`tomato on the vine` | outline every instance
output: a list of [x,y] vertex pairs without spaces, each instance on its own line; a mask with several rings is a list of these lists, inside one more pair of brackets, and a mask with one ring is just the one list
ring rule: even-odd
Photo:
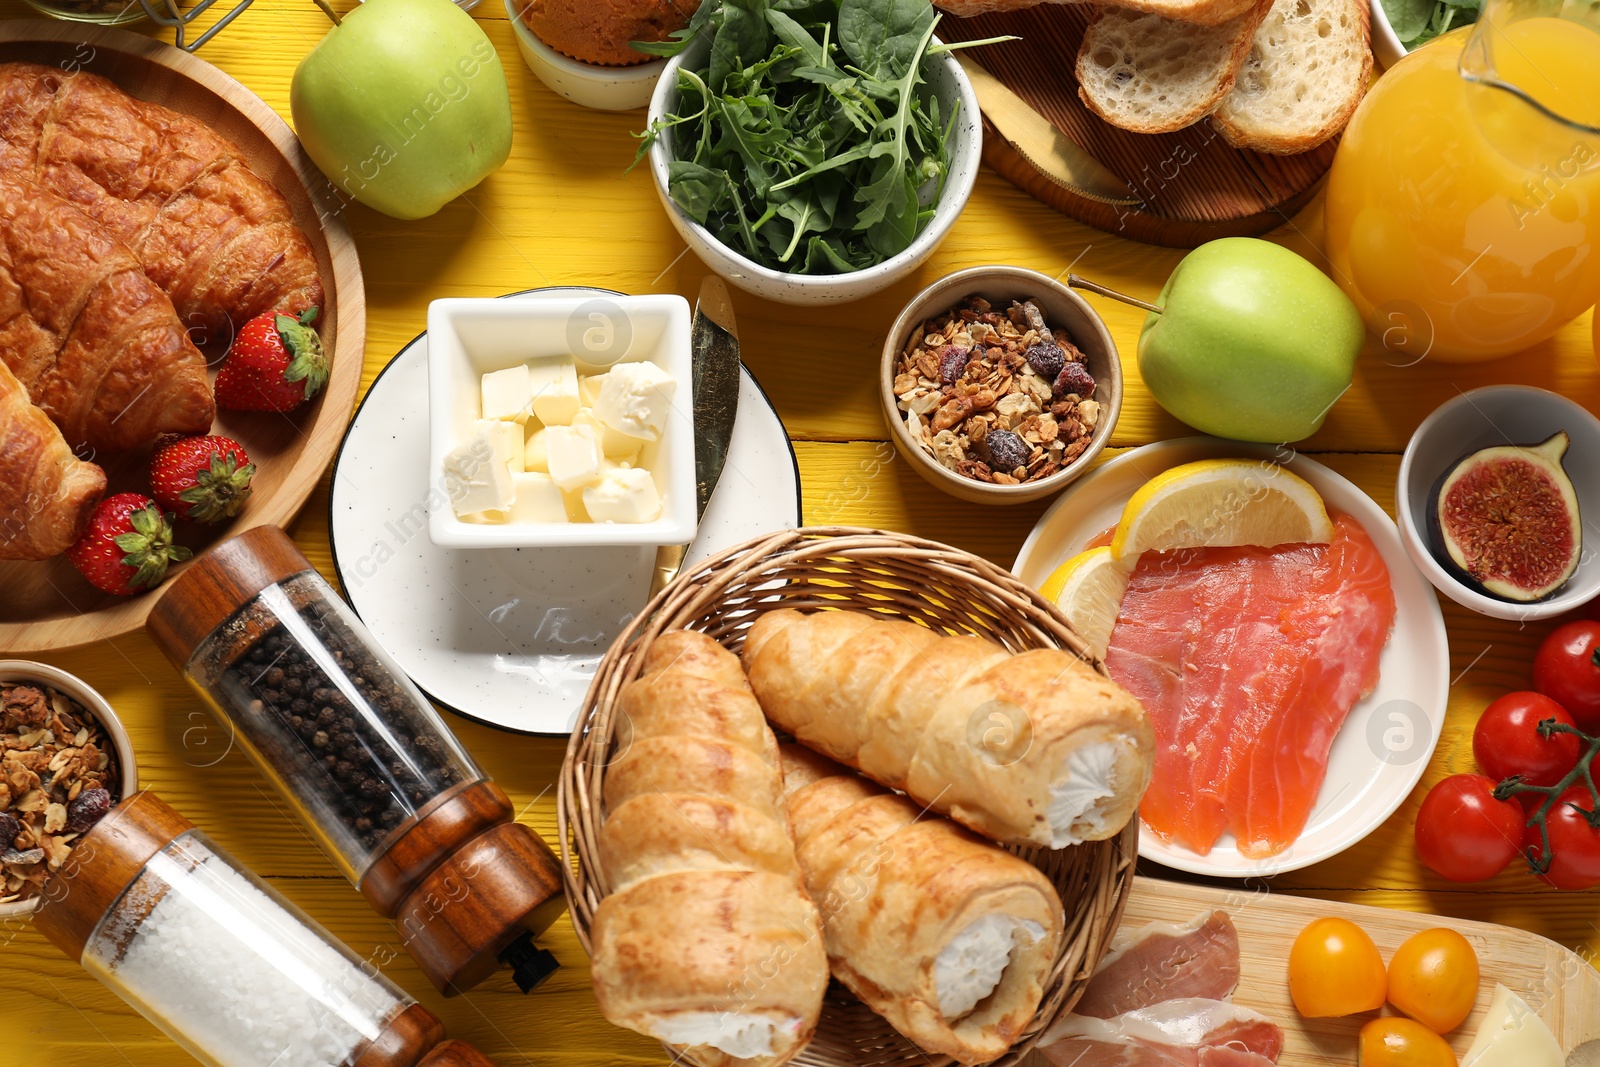
[[[1585,785],[1566,790],[1551,808],[1546,819],[1549,833],[1551,858],[1548,870],[1539,876],[1549,884],[1562,890],[1580,890],[1600,885],[1600,831],[1585,813],[1595,808],[1594,799]],[[1530,860],[1539,861],[1543,851],[1538,825],[1527,827],[1525,842]]]
[[1423,863],[1441,877],[1458,882],[1473,882],[1488,879],[1499,873],[1519,855],[1524,836],[1525,817],[1521,805],[1514,800],[1498,800],[1492,795],[1497,782],[1480,774],[1456,774],[1445,779],[1433,787],[1424,800],[1417,817],[1415,831],[1416,849]]
[[1565,732],[1543,738],[1537,729],[1541,721],[1549,719],[1566,726],[1576,726],[1573,718],[1560,704],[1538,692],[1524,691],[1505,694],[1491,703],[1480,716],[1473,733],[1473,752],[1481,772],[1496,781],[1521,774],[1528,785],[1555,786],[1578,764],[1581,747],[1579,737]]
[[1600,728],[1600,620],[1580,619],[1562,625],[1550,633],[1541,644],[1534,658],[1533,679],[1535,689],[1554,700],[1569,712],[1579,727],[1590,733]]

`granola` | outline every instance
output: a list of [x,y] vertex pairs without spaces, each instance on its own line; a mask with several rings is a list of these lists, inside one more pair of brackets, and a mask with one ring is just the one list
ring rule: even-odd
[[0,873],[0,904],[38,897],[47,878],[65,862],[74,841],[106,813],[119,789],[119,769],[103,727],[92,714],[66,695],[50,687],[27,684],[0,684]]
[[1083,354],[1064,331],[1054,333],[1033,301],[1015,302],[1002,313],[980,297],[973,297],[917,325],[897,362],[893,388],[910,437],[938,463],[966,478],[996,484],[1020,484],[1050,477],[1078,458],[1087,448],[1099,418],[1099,404],[1093,399],[1095,384]]

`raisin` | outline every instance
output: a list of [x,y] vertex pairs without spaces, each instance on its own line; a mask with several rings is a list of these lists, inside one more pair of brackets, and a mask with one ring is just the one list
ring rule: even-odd
[[66,830],[73,833],[83,833],[90,829],[111,809],[111,796],[108,790],[96,787],[82,790],[77,797],[68,804]]
[[0,850],[10,850],[13,846],[14,840],[21,830],[21,823],[15,816],[8,812],[0,812]]
[[968,361],[969,349],[952,346],[947,346],[942,350],[939,360],[940,379],[945,384],[952,384],[958,380],[964,372]]
[[1059,345],[1048,342],[1041,342],[1030,347],[1026,353],[1026,359],[1029,366],[1045,380],[1053,382],[1062,371],[1067,361],[1066,353]]
[[1063,366],[1053,385],[1053,395],[1057,397],[1074,394],[1082,398],[1088,398],[1093,395],[1096,384],[1094,378],[1082,364],[1069,362]]
[[991,469],[1008,472],[1027,465],[1031,449],[1019,435],[1009,430],[999,429],[991,429],[984,440],[989,453]]

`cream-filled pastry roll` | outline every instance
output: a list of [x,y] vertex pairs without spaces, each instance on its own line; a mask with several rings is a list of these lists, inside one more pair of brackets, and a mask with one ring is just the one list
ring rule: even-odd
[[783,745],[784,782],[800,867],[808,890],[821,911],[828,957],[834,976],[918,1047],[973,1065],[994,1060],[1014,1044],[1036,1013],[1062,938],[1063,907],[1050,881],[1030,864],[945,819],[924,813],[921,806],[799,746]]
[[783,805],[776,742],[733,654],[702,634],[680,630],[653,641],[641,674],[618,695],[618,758],[606,771],[603,794],[606,814],[597,839],[598,861],[613,891],[600,902],[591,927],[593,984],[602,1012],[609,1021],[657,1038],[700,1067],[769,1067],[788,1061],[808,1043],[815,1030],[829,977],[818,913],[803,889]]

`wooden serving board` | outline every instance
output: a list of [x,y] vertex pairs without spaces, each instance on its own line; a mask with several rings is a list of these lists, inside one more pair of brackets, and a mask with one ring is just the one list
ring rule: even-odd
[[1112,126],[1093,114],[1080,100],[1074,68],[1082,36],[1098,8],[1089,3],[1046,3],[1027,9],[962,18],[945,15],[936,32],[946,42],[1012,35],[1022,39],[973,49],[963,55],[979,63],[1070,139],[1124,180],[1141,202],[1131,207],[1109,205],[1081,197],[1051,180],[985,124],[983,160],[1018,187],[1058,210],[1098,228],[1147,243],[1186,248],[1224,236],[1257,236],[1282,224],[1308,202],[1331,165],[1338,138],[1301,155],[1277,156],[1232,148],[1207,119],[1171,134],[1141,135]]
[[[288,525],[306,501],[337,448],[360,385],[365,345],[365,300],[357,252],[341,212],[345,204],[304,153],[289,126],[259,97],[214,66],[165,43],[124,30],[45,20],[0,20],[0,63],[23,60],[103,75],[131,95],[197,117],[238,145],[256,172],[276,187],[288,200],[317,257],[326,298],[316,323],[331,356],[331,376],[320,397],[291,414],[219,412],[212,431],[238,439],[258,468],[250,501],[232,522],[217,528],[182,525],[178,540],[198,552],[219,540],[260,524]],[[0,562],[0,647],[14,655],[69,647],[114,637],[141,628],[160,590],[125,599],[102,594],[89,585],[63,557],[41,562]],[[107,469],[109,494],[122,491],[148,492],[149,449],[131,453],[90,457]],[[195,338],[214,367],[231,338]]]
[[[1387,962],[1398,945],[1417,931],[1446,926],[1466,936],[1479,957],[1482,980],[1478,1000],[1471,1017],[1447,1039],[1459,1058],[1470,1045],[1498,981],[1523,997],[1548,1024],[1565,1052],[1600,1036],[1600,973],[1575,953],[1541,936],[1501,925],[1312,899],[1248,888],[1229,890],[1137,877],[1121,921],[1124,932],[1153,921],[1184,922],[1219,907],[1230,915],[1241,936],[1242,976],[1233,1001],[1267,1015],[1283,1028],[1287,1037],[1279,1067],[1317,1067],[1355,1063],[1357,1033],[1373,1012],[1341,1019],[1304,1019],[1295,1011],[1287,987],[1287,957],[1294,938],[1313,919],[1330,915],[1350,919],[1370,933]],[[1048,1067],[1044,1058],[1035,1052],[1026,1067]]]

